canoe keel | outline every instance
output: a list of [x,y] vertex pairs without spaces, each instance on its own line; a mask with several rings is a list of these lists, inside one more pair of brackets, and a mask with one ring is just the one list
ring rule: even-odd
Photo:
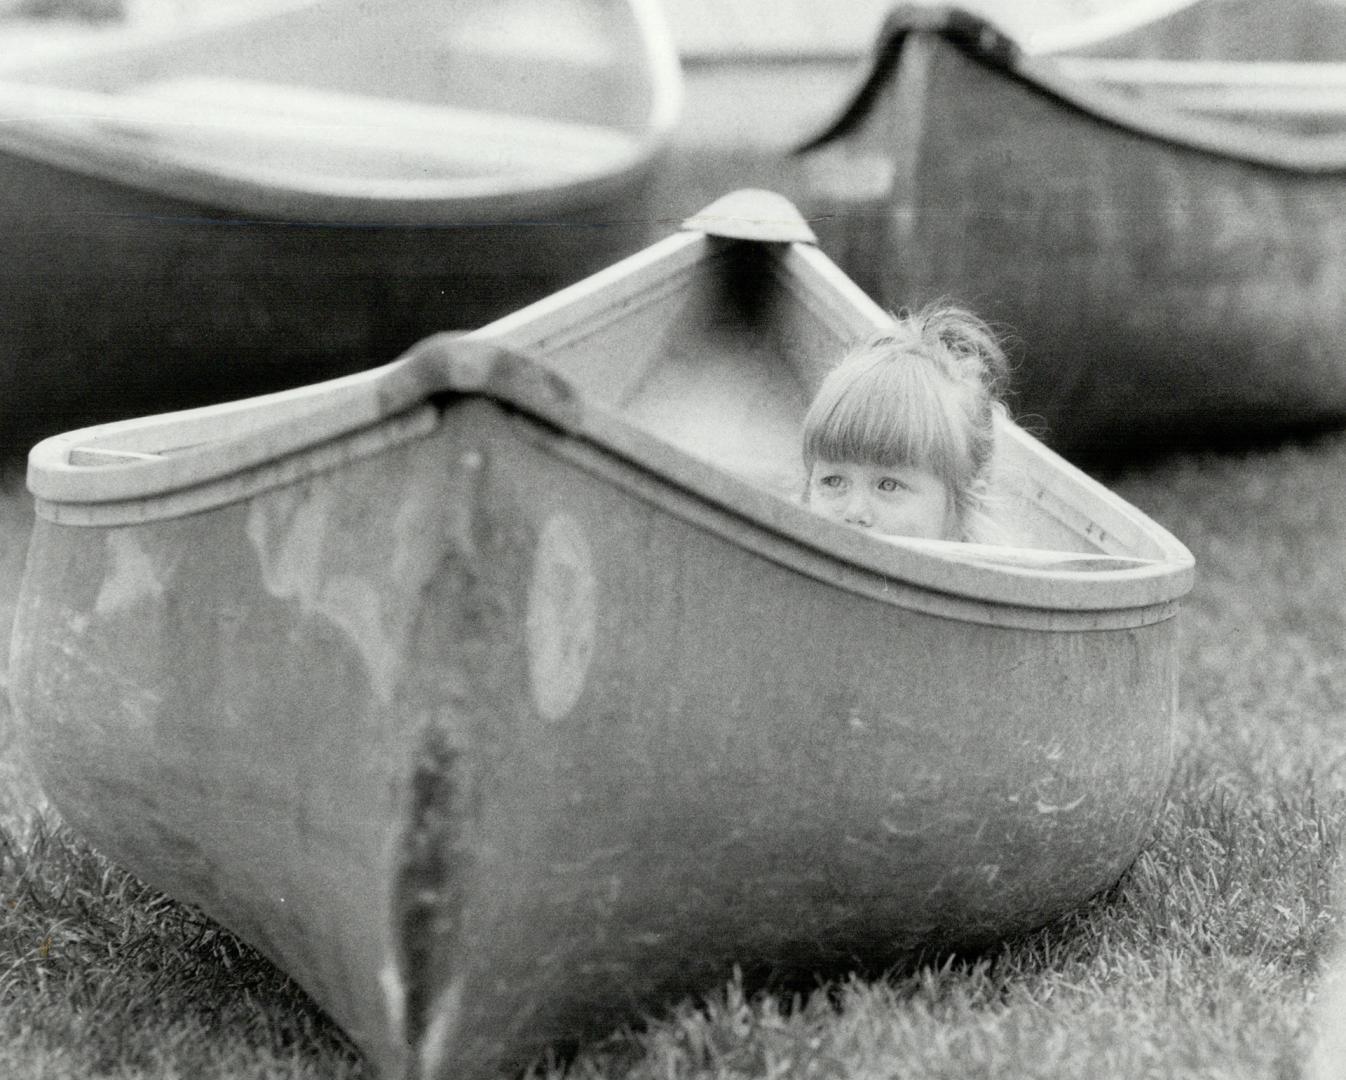
[[336,469],[293,474],[252,499],[165,520],[95,530],[38,520],[14,640],[14,697],[25,746],[61,814],[115,860],[222,922],[267,953],[328,1009],[387,1075],[483,1076],[658,1008],[673,995],[710,987],[737,966],[765,981],[909,962],[920,950],[987,943],[1054,918],[1115,881],[1145,838],[1169,774],[1176,675],[1172,618],[1114,631],[1007,628],[909,610],[885,599],[876,575],[820,559],[816,576],[725,537],[745,523],[683,491],[651,497],[649,476],[522,414],[471,396],[420,407],[435,419],[404,426],[381,452]]

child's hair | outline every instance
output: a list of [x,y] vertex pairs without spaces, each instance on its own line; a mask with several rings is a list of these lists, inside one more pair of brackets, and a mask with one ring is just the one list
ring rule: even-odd
[[895,326],[851,350],[823,380],[804,420],[803,455],[807,473],[818,459],[884,466],[915,465],[929,469],[943,480],[952,494],[960,541],[1000,542],[1000,529],[990,516],[996,413],[1005,411],[999,395],[1009,365],[995,333],[979,317],[957,306],[937,304],[897,316]]

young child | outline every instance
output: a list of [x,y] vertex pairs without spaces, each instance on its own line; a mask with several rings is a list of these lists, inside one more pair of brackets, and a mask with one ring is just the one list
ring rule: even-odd
[[1003,543],[1004,530],[990,516],[990,484],[995,444],[995,415],[1004,411],[999,394],[1008,363],[993,331],[975,315],[956,307],[941,304],[901,317],[894,328],[854,349],[825,377],[804,419],[803,456],[807,474],[804,501],[813,509],[838,520],[882,534],[987,543]]

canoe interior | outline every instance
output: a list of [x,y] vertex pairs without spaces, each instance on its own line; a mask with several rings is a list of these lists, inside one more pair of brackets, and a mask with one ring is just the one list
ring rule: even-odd
[[[622,129],[456,105],[433,105],[354,93],[224,77],[189,76],[144,82],[109,100],[44,91],[26,95],[30,114],[40,116],[50,138],[65,133],[71,142],[96,138],[158,162],[210,171],[218,176],[271,177],[277,183],[354,194],[371,190],[370,181],[427,181],[427,190],[441,192],[446,181],[482,179],[478,188],[463,182],[451,190],[457,198],[496,194],[502,177],[550,184],[621,168],[639,149],[638,141]],[[7,107],[15,115],[24,87],[8,94]]]
[[1058,67],[1072,77],[1098,82],[1137,100],[1194,112],[1199,115],[1269,127],[1304,136],[1340,135],[1346,131],[1346,109],[1341,88],[1346,79],[1346,5],[1337,0],[1298,0],[1280,5],[1257,0],[1201,0],[1193,5],[1130,31],[1068,49]]
[[[839,275],[833,265],[808,245],[765,245],[684,234],[664,242],[671,254],[633,272],[614,267],[611,280],[602,274],[495,323],[482,333],[545,364],[565,380],[584,403],[670,448],[758,489],[794,502],[804,486],[799,434],[807,404],[826,371],[856,342],[886,324],[886,315],[853,287],[844,306],[827,297]],[[314,421],[371,396],[377,386],[395,377],[401,361],[376,371],[251,402],[74,433],[62,460],[90,478],[90,493],[110,471],[180,456],[222,460],[217,447],[264,449],[279,431],[319,433]],[[1174,554],[1122,514],[1082,475],[1063,479],[1064,463],[1044,457],[1041,446],[1008,422],[1001,430],[1001,463],[996,490],[998,512],[1016,547],[1169,562]]]
[[1072,44],[1069,53],[1104,57],[1159,58],[1184,61],[1199,60],[1335,62],[1346,58],[1346,5],[1339,0],[1202,0],[1167,16],[1123,33],[1086,44]]
[[355,0],[331,0],[230,26],[210,26],[177,38],[132,44],[122,49],[46,61],[39,66],[8,65],[2,77],[36,84],[126,94],[185,74],[209,80],[238,80],[390,99],[551,118],[616,128],[643,126],[649,116],[652,87],[646,74],[647,50],[639,25],[619,0],[457,0],[451,5],[425,0],[375,6]]
[[[501,339],[537,355],[575,385],[581,395],[686,454],[787,499],[799,496],[804,478],[800,447],[803,415],[822,378],[850,347],[888,324],[888,316],[840,274],[831,262],[808,245],[759,245],[707,237],[711,255],[694,263],[689,274],[661,275],[639,304],[626,297],[600,313],[579,304],[558,303],[556,323],[531,311],[499,321],[493,330]],[[1000,433],[1000,471],[996,479],[999,510],[1012,536],[1023,546],[1068,551],[1101,552],[1168,562],[1174,553],[1120,515],[1097,487],[1053,457],[1016,425],[1005,424]],[[839,283],[847,286],[847,304],[831,298]]]
[[451,18],[439,5],[410,2],[384,12],[338,0],[223,27],[206,27],[173,39],[0,73],[11,81],[2,108],[21,122],[25,117],[73,140],[128,140],[148,158],[231,173],[270,175],[278,182],[311,174],[349,180],[518,174],[557,179],[603,172],[637,153],[662,89],[649,72],[650,52],[636,9],[614,0],[563,0],[559,3],[455,4]]

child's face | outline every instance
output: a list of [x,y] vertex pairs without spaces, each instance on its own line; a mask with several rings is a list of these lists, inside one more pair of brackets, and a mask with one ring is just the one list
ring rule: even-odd
[[881,534],[936,539],[954,539],[954,518],[950,493],[944,481],[930,470],[917,466],[886,466],[818,460],[811,470],[808,483],[808,502],[812,508],[836,520]]

